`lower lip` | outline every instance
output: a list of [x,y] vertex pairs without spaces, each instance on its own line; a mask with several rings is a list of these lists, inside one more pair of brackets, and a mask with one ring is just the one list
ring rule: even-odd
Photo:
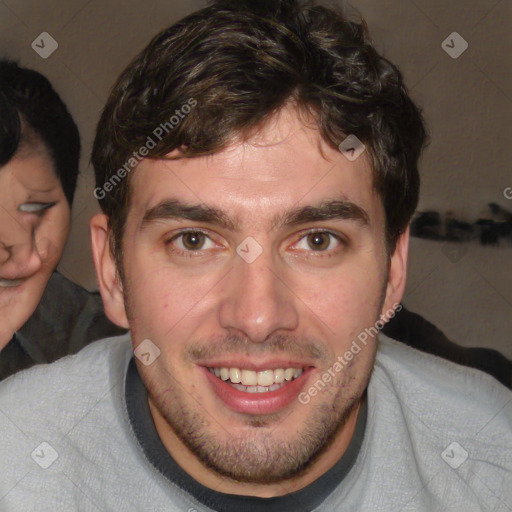
[[215,393],[228,407],[237,412],[256,415],[269,414],[278,412],[295,401],[306,382],[312,369],[307,369],[297,378],[277,390],[259,393],[250,393],[238,390],[220,379],[213,374],[205,367],[201,367],[202,370],[212,387]]

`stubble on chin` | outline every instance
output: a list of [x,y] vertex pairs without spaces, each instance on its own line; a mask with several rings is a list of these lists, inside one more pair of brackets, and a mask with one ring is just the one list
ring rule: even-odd
[[[277,413],[261,417],[247,417],[245,425],[251,431],[235,436],[229,430],[229,424],[221,425],[211,416],[192,397],[187,405],[179,388],[167,387],[165,394],[154,389],[154,382],[145,382],[152,405],[165,421],[176,437],[201,464],[219,476],[237,482],[265,485],[282,483],[299,477],[306,473],[333,444],[344,427],[351,413],[358,406],[366,388],[368,379],[364,378],[355,389],[346,382],[335,383],[322,401],[318,401],[309,412],[303,426],[291,439],[287,436],[278,438],[274,431],[287,421],[288,414]],[[290,425],[291,432],[296,425]]]

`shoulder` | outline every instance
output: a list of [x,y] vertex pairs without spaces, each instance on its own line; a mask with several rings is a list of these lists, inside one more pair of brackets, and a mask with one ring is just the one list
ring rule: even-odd
[[512,397],[512,392],[490,375],[474,368],[467,367],[437,356],[419,350],[380,334],[376,363],[379,372],[385,374],[387,378],[397,382],[404,382],[408,386],[426,386],[433,392],[441,392],[445,398],[462,394],[469,400],[477,400],[486,399],[490,396],[503,396],[508,398]]
[[90,292],[57,272],[53,272],[40,303],[32,315],[18,333],[23,347],[33,360],[38,363],[55,361],[64,356],[75,353],[91,342],[103,338],[117,336],[126,331],[113,324],[105,315],[101,298],[97,292]]
[[375,510],[385,508],[391,510],[485,510],[499,503],[512,502],[512,393],[495,379],[480,371],[465,367],[423,352],[391,339],[381,334],[375,362],[367,390],[368,415],[363,442],[357,461],[344,483],[345,492],[332,499],[332,510],[347,503],[358,503],[358,510]]
[[54,311],[56,307],[60,307],[64,303],[72,307],[81,308],[83,303],[87,301],[91,293],[81,286],[73,282],[58,272],[56,270],[52,275],[47,285],[40,304],[39,308],[44,310],[48,309]]
[[26,370],[19,372],[0,383],[0,409],[7,413],[12,410],[18,415],[26,411],[27,416],[41,420],[46,416],[50,417],[64,405],[68,406],[81,400],[88,395],[92,398],[96,393],[100,393],[113,382],[122,378],[132,354],[129,333],[119,337],[103,339],[92,343],[76,354],[62,358],[51,364],[36,365]]
[[41,328],[49,332],[52,336],[65,334],[71,329],[85,309],[92,311],[103,311],[103,304],[98,292],[90,292],[81,286],[75,283],[56,271],[52,275],[46,286],[40,302],[33,314],[22,328],[22,332],[28,338],[41,333]]
[[452,442],[457,442],[478,459],[507,467],[511,466],[512,444],[512,392],[491,376],[481,371],[453,363],[442,358],[421,352],[382,335],[370,384],[374,400],[374,406],[387,421],[422,444],[421,452],[426,453],[430,450],[440,453]]
[[410,400],[419,404],[432,405],[432,400],[438,400],[436,408],[440,413],[442,409],[451,410],[463,409],[475,418],[484,416],[498,406],[502,406],[512,399],[512,392],[493,377],[479,370],[460,365],[439,357],[423,352],[381,335],[375,365],[376,384],[392,384],[395,391],[402,399]]
[[112,474],[136,474],[140,460],[131,437],[123,400],[126,369],[133,354],[129,335],[94,342],[75,355],[66,357],[47,365],[38,365],[16,374],[0,383],[0,431],[2,435],[0,446],[0,458],[3,466],[10,469],[0,474],[0,508],[7,510],[36,510],[38,504],[45,502],[48,510],[75,510],[80,500],[87,499],[83,489],[94,483],[96,489],[104,488]]

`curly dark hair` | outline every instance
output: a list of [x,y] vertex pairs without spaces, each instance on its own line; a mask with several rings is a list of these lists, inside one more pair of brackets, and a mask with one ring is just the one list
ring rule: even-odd
[[197,103],[192,115],[185,116],[163,136],[147,154],[147,158],[162,158],[173,150],[178,149],[181,157],[193,157],[217,152],[234,140],[249,134],[290,101],[314,115],[321,135],[330,146],[336,147],[350,134],[356,135],[368,148],[373,167],[374,185],[382,199],[386,215],[386,240],[389,255],[393,252],[397,240],[407,227],[417,205],[419,192],[418,160],[426,140],[426,132],[420,111],[408,95],[400,71],[372,47],[364,20],[351,21],[335,9],[319,5],[313,1],[287,0],[217,0],[158,34],[119,77],[111,93],[98,125],[92,156],[101,207],[108,216],[113,235],[111,247],[119,266],[122,236],[130,197],[128,179],[113,183],[112,178],[137,149],[146,145],[157,127],[163,125],[192,99]]
[[6,165],[22,146],[34,144],[39,140],[44,144],[53,162],[54,170],[60,181],[68,203],[72,206],[79,171],[80,137],[78,129],[66,106],[46,77],[36,71],[20,67],[17,63],[4,59],[0,59],[0,167]]

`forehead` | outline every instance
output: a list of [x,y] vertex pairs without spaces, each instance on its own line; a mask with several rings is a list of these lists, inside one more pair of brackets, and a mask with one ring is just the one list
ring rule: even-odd
[[354,161],[350,161],[337,149],[327,145],[314,124],[306,125],[293,108],[286,108],[269,121],[248,140],[231,144],[223,150],[210,156],[173,160],[143,160],[131,176],[131,200],[129,217],[141,219],[147,211],[161,202],[172,198],[191,204],[201,204],[221,210],[236,218],[242,224],[260,223],[298,206],[316,205],[327,200],[343,199],[362,207],[371,219],[381,214],[382,204],[373,187],[373,179],[369,157],[365,152]]
[[42,147],[40,150],[17,153],[7,164],[0,168],[0,194],[11,194],[16,191],[20,192],[33,193],[48,192],[60,188],[60,181],[54,171],[53,163],[48,154]]

